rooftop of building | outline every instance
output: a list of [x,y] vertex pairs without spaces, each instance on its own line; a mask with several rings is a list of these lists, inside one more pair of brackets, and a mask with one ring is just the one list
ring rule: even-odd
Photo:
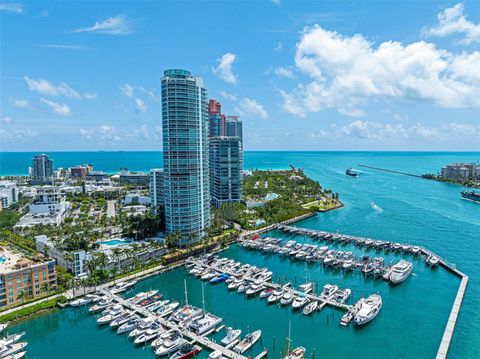
[[42,254],[38,254],[32,259],[25,257],[24,253],[19,250],[10,247],[2,246],[0,248],[0,274],[4,274],[20,269],[28,267],[39,264],[45,262],[46,258]]

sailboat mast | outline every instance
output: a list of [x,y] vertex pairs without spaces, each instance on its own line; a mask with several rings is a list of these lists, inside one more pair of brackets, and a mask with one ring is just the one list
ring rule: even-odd
[[291,319],[289,322],[288,340],[287,354],[288,356],[290,352],[291,336]]
[[204,290],[204,284],[202,281],[202,302],[203,312],[205,315],[205,305]]
[[184,290],[185,298],[185,305],[188,305],[188,297],[187,286],[186,279],[184,279],[184,286],[185,292]]

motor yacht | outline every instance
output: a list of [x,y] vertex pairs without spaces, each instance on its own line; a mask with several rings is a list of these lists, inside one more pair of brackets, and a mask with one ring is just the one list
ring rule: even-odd
[[158,323],[154,322],[147,330],[140,335],[135,338],[134,343],[134,344],[139,345],[147,343],[153,340],[161,333],[165,331],[163,327]]
[[313,283],[304,283],[299,286],[299,290],[305,293],[306,294],[310,293],[313,289]]
[[228,289],[230,290],[234,290],[238,289],[239,286],[243,284],[243,279],[239,278],[235,278],[233,281],[228,284]]
[[333,285],[327,284],[323,287],[322,293],[319,295],[323,298],[328,298],[330,297],[339,289],[337,285]]
[[129,338],[135,338],[135,337],[140,335],[144,332],[151,326],[154,321],[154,319],[150,317],[147,317],[137,322],[137,324],[134,329],[129,332]]
[[413,264],[410,262],[401,259],[398,263],[393,266],[390,275],[389,280],[390,278],[391,283],[396,284],[400,283],[406,280],[411,273],[413,269]]
[[202,309],[195,307],[191,305],[186,305],[174,312],[170,318],[172,320],[180,325],[184,326],[186,325],[193,320],[198,318],[199,317],[203,314]]
[[258,341],[261,336],[262,332],[261,330],[257,330],[257,331],[250,333],[247,334],[244,339],[237,344],[234,348],[233,350],[238,353],[242,354],[249,349]]
[[318,302],[317,301],[313,301],[309,303],[304,307],[303,312],[304,315],[308,315],[312,314],[316,309],[317,311],[318,306]]
[[267,288],[263,290],[262,290],[259,295],[259,298],[264,299],[262,298],[267,298],[272,294],[274,290],[271,288]]
[[256,281],[246,290],[246,294],[247,296],[251,296],[255,295],[264,289],[263,282],[261,281]]
[[172,302],[174,303],[169,303],[166,305],[159,307],[156,312],[158,313],[156,314],[162,317],[169,315],[171,313],[178,307],[179,303],[177,302]]
[[100,297],[96,295],[92,294],[88,294],[84,296],[84,297],[76,299],[69,303],[70,306],[74,307],[83,306],[99,300]]
[[352,259],[348,259],[344,261],[342,267],[345,271],[351,270],[353,269],[354,263]]
[[221,343],[223,346],[227,346],[229,345],[238,339],[241,334],[241,330],[240,329],[236,329],[236,330],[231,327],[226,327],[226,331],[227,333],[225,337],[223,339],[222,337]]
[[104,310],[107,306],[111,305],[112,300],[108,297],[102,297],[96,304],[89,308],[89,312],[94,313],[95,313],[99,311]]
[[299,310],[304,306],[309,303],[309,299],[302,295],[298,295],[294,300],[292,304],[292,309],[295,310]]
[[4,345],[0,346],[0,358],[4,358],[18,353],[22,351],[29,344],[26,342],[19,342],[17,343],[13,343],[8,345]]
[[358,326],[367,324],[377,316],[382,306],[382,300],[381,296],[377,294],[373,294],[366,298],[362,298],[360,301],[360,308],[353,318],[356,325]]
[[181,336],[181,334],[177,332],[172,336],[164,340],[162,344],[156,348],[155,353],[158,356],[162,356],[170,354],[175,352],[183,345],[188,342]]
[[280,304],[283,306],[287,305],[291,303],[292,303],[295,298],[295,294],[290,290],[289,290],[285,292],[280,300]]
[[193,321],[190,323],[189,327],[192,331],[198,335],[201,335],[209,331],[214,328],[221,323],[223,319],[214,315],[210,313],[204,313],[206,314],[202,317]]
[[439,259],[439,258],[434,255],[430,255],[427,260],[427,264],[430,266],[434,267],[434,266],[438,265]]
[[193,357],[201,351],[201,349],[199,346],[188,343],[185,343],[180,347],[178,351],[173,354],[169,359],[187,359]]
[[134,315],[125,323],[120,325],[117,330],[117,334],[121,334],[129,332],[136,328],[137,325],[140,320],[139,316],[138,315]]
[[112,321],[110,323],[110,327],[114,328],[118,327],[123,324],[127,322],[131,319],[132,315],[131,312],[127,311],[126,311],[118,317]]
[[305,355],[306,349],[303,347],[298,347],[288,353],[288,355],[283,358],[285,359],[303,359]]
[[0,346],[10,345],[16,342],[22,338],[26,333],[24,332],[19,333],[10,335],[9,335],[0,340]]
[[25,357],[26,353],[26,351],[23,351],[12,354],[2,357],[4,359],[20,359]]

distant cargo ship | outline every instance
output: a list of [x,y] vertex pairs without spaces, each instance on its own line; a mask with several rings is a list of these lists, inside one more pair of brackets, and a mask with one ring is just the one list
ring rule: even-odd
[[350,168],[349,167],[346,171],[346,175],[354,177],[357,177],[358,176],[358,172],[357,174],[354,169]]
[[461,192],[461,197],[464,199],[479,203],[480,203],[480,193],[478,193],[474,191],[469,191],[465,190]]

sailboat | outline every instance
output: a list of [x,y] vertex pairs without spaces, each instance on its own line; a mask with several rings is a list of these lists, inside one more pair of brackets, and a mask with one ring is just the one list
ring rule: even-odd
[[285,359],[303,359],[305,355],[306,349],[303,347],[298,347],[290,351],[291,335],[291,321],[289,321],[289,331],[288,338],[286,338],[287,346],[286,353],[282,353],[282,358]]

